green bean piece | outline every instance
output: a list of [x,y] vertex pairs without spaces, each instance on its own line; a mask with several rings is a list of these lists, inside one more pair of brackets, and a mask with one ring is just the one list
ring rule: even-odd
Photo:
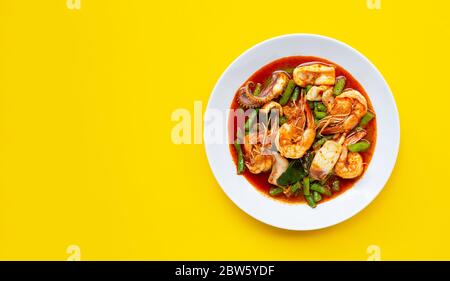
[[333,180],[332,186],[332,190],[336,192],[339,192],[340,190],[340,184],[339,180],[335,180],[334,182]]
[[313,86],[311,85],[307,85],[305,88],[306,95],[308,93]]
[[245,166],[243,153],[241,147],[241,146],[236,140],[234,144],[236,150],[237,156],[237,172],[238,174],[242,174],[245,170]]
[[299,190],[301,186],[300,182],[299,182],[295,183],[295,184],[291,186],[291,192],[294,193]]
[[346,78],[343,76],[339,76],[341,77],[336,78],[336,82],[333,91],[334,96],[337,96],[341,94],[344,89],[346,82]]
[[305,195],[305,198],[308,204],[311,208],[315,208],[316,207],[316,203],[312,195]]
[[251,111],[250,115],[249,115],[245,124],[245,131],[248,132],[250,131],[250,129],[254,122],[258,114],[259,110],[257,109]]
[[294,91],[291,97],[292,102],[293,101],[296,101],[298,98],[300,93],[300,89],[297,85],[297,87],[295,87]]
[[367,112],[361,119],[359,125],[359,127],[363,127],[367,126],[367,124],[376,116],[373,113],[369,112]]
[[280,126],[287,122],[288,120],[289,119],[285,116],[281,116],[279,119],[279,124]]
[[305,196],[311,195],[310,194],[310,179],[309,177],[305,177],[304,179],[303,177],[303,192]]
[[244,134],[243,134],[241,129],[239,126],[237,129],[236,135],[237,139],[236,141],[240,144],[242,144],[244,140]]
[[324,137],[320,139],[314,143],[313,148],[313,149],[317,149],[321,147],[328,139],[325,137]]
[[308,101],[308,104],[311,110],[312,109],[313,110],[315,106],[313,101]]
[[322,112],[320,111],[314,110],[314,115],[316,119],[320,120],[326,117],[327,115],[327,113],[326,112]]
[[298,182],[293,185],[290,186],[286,189],[285,189],[283,193],[284,193],[286,197],[294,197],[298,196],[301,190],[301,184]]
[[288,84],[286,87],[286,88],[279,101],[279,104],[283,106],[287,104],[293,92],[296,85],[294,81],[293,80],[289,80]]
[[322,197],[320,193],[316,191],[314,191],[313,194],[313,198],[316,203],[322,200]]
[[316,191],[322,194],[327,196],[331,196],[332,195],[330,190],[326,188],[318,183],[315,183],[311,185],[310,189],[314,191]]
[[354,144],[348,145],[347,147],[349,151],[354,152],[363,152],[367,150],[370,146],[370,142],[366,141],[361,141]]
[[316,139],[318,140],[319,139],[325,138],[323,139],[329,140],[333,138],[333,135],[324,135],[320,134],[320,133],[319,131],[316,135]]
[[257,83],[254,90],[253,95],[255,96],[259,96],[262,86],[260,83]]
[[269,192],[270,195],[273,196],[277,196],[281,194],[282,192],[283,194],[284,189],[280,187],[272,187]]
[[317,101],[313,101],[314,107],[312,108],[316,109],[317,105],[319,102]]
[[326,137],[322,137],[324,138],[322,138],[317,142],[321,145],[322,145],[329,139]]
[[321,102],[317,102],[319,103],[316,103],[316,110],[322,112],[326,112],[327,110],[326,106]]

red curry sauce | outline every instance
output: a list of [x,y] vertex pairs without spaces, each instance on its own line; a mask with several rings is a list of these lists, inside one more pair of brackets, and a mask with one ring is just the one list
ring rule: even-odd
[[[248,81],[264,84],[274,71],[279,70],[284,70],[292,74],[294,68],[301,64],[318,62],[335,66],[336,77],[342,76],[346,76],[346,88],[351,88],[357,90],[366,98],[368,105],[368,110],[374,112],[370,99],[364,89],[353,76],[340,66],[327,60],[321,58],[310,56],[292,56],[276,60],[264,66],[253,74],[243,85]],[[373,154],[376,142],[376,118],[373,118],[365,128],[367,132],[365,139],[369,141],[371,145],[368,151],[360,153],[363,158],[365,166],[364,172],[360,177],[353,179],[345,179],[339,178],[340,184],[340,191],[334,192],[331,197],[323,196],[321,203],[325,202],[341,194],[353,186],[363,175],[369,164]],[[265,173],[257,174],[252,174],[246,169],[243,175],[257,190],[270,197],[279,200],[291,203],[300,203],[305,201],[304,196],[290,197],[282,196],[272,197],[268,194],[272,185],[267,181],[271,171]],[[237,121],[231,112],[228,118],[228,127],[230,142],[230,150],[234,163],[237,164],[237,154],[232,141],[235,138],[237,129]],[[237,91],[230,107],[232,109],[238,109],[240,106],[237,101],[238,95]]]

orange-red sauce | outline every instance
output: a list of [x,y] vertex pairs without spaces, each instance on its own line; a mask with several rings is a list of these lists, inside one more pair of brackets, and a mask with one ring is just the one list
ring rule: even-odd
[[[363,94],[367,100],[370,111],[374,112],[372,105],[368,96],[364,89],[354,77],[339,65],[321,58],[309,56],[293,56],[279,59],[267,64],[257,71],[242,84],[243,85],[248,81],[264,84],[265,80],[270,78],[272,73],[277,70],[285,70],[291,74],[294,68],[303,63],[308,63],[317,62],[334,65],[336,68],[336,77],[341,76],[346,76],[346,88],[351,88],[356,90]],[[269,191],[272,186],[267,180],[271,172],[256,174],[252,174],[246,169],[243,175],[256,189],[269,196]],[[376,118],[373,118],[365,128],[367,132],[366,138],[371,144],[369,150],[361,153],[365,164],[365,171],[369,164],[373,154],[376,142]],[[323,196],[321,203],[325,202],[341,194],[353,186],[363,175],[364,173],[359,177],[354,179],[344,179],[338,178],[340,182],[340,191],[336,192],[330,197]],[[232,143],[237,130],[236,121],[231,113],[228,119],[230,142]],[[299,203],[305,201],[303,196],[291,197],[289,198],[283,195],[272,198],[291,203]],[[230,144],[230,152],[235,163],[237,163],[237,154],[234,145]],[[237,101],[238,93],[237,90],[235,96],[230,106],[231,109],[238,109],[239,105]],[[234,126],[230,125],[234,123]]]

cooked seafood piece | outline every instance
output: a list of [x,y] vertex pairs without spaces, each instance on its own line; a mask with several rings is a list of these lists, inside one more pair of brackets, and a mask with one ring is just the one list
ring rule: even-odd
[[316,153],[311,164],[310,171],[309,173],[312,178],[316,180],[322,180],[326,178],[332,171],[337,162],[342,151],[342,144],[344,140],[344,136],[338,141],[330,140],[326,141],[320,149]]
[[273,162],[273,157],[271,152],[271,148],[270,137],[268,134],[268,132],[263,130],[262,132],[257,132],[249,134],[244,137],[244,154],[245,164],[251,173],[256,174],[268,171],[272,168]]
[[300,65],[295,68],[293,72],[293,78],[296,84],[301,87],[305,87],[308,85],[317,85],[315,86],[326,85],[331,86],[335,84],[335,67],[323,64],[315,63],[317,64]]
[[308,91],[306,95],[306,99],[309,101],[322,101],[322,95],[325,95],[332,94],[333,90],[333,87],[329,86],[325,86],[323,85],[321,86],[312,86],[310,90]]
[[316,129],[312,112],[307,103],[304,95],[301,95],[299,103],[300,109],[300,115],[294,119],[289,121],[281,126],[275,139],[276,146],[281,155],[287,158],[296,159],[301,158],[311,146],[314,141],[316,133]]
[[363,159],[359,152],[349,152],[347,146],[356,143],[362,139],[367,133],[363,131],[358,131],[353,134],[348,136],[344,142],[341,154],[337,162],[335,167],[335,171],[336,175],[342,178],[346,179],[350,179],[355,178],[361,175],[364,170]]
[[274,152],[272,153],[274,162],[271,173],[268,179],[268,182],[274,185],[278,186],[277,181],[280,176],[286,171],[289,165],[289,161],[285,158],[281,156],[278,152]]
[[303,108],[298,101],[292,101],[283,107],[283,114],[289,121],[294,120],[303,115],[304,110]]
[[290,77],[286,72],[282,71],[277,71],[272,74],[271,81],[269,85],[262,90],[258,95],[254,95],[250,88],[254,87],[254,83],[250,81],[245,84],[240,90],[238,101],[240,105],[247,108],[251,108],[258,107],[264,104],[269,102],[278,97],[282,94],[288,84]]
[[[355,143],[362,139],[367,133],[365,130],[360,130],[350,135],[346,138],[343,134],[338,141],[328,140],[317,152],[311,164],[310,171],[310,176],[317,180],[324,180],[335,168],[335,173],[343,178],[351,178],[359,176],[362,172],[362,159],[358,152],[356,156],[352,152],[348,153],[347,145]],[[341,173],[344,177],[340,175]]]
[[277,110],[280,116],[283,115],[283,110],[282,106],[279,103],[272,101],[268,103],[267,103],[262,107],[260,111],[265,113],[269,115],[272,110]]
[[318,125],[321,134],[326,134],[347,133],[357,126],[362,117],[367,113],[368,106],[366,98],[361,93],[356,90],[351,89],[344,92],[335,98],[332,94],[327,93],[323,95],[322,100],[328,111],[329,115],[322,119]]

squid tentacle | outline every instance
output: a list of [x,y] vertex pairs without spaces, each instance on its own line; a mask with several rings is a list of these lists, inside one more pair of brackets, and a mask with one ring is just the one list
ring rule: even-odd
[[247,108],[251,108],[258,107],[280,96],[284,91],[288,83],[290,78],[288,74],[284,72],[277,71],[272,74],[272,80],[270,84],[261,91],[260,95],[256,96],[251,92],[250,87],[253,87],[254,83],[251,81],[247,82],[240,90],[238,101],[240,105]]

